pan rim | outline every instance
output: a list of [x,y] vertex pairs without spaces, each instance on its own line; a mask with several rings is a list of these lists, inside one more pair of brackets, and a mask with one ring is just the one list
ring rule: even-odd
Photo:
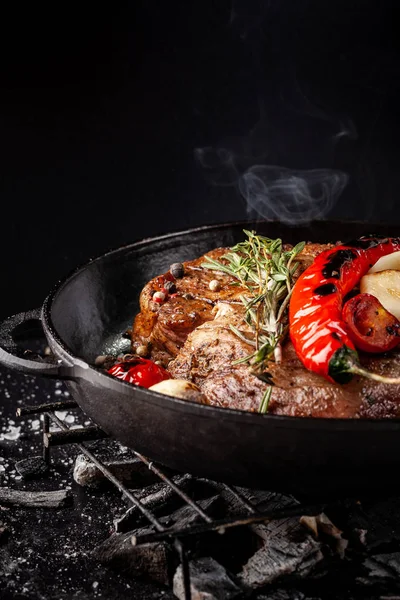
[[[400,418],[385,418],[381,419],[361,418],[300,417],[287,415],[261,414],[240,409],[224,408],[216,406],[205,405],[169,396],[143,388],[134,387],[127,382],[115,378],[92,365],[74,354],[64,342],[56,330],[51,317],[51,312],[54,301],[65,285],[91,265],[117,253],[146,246],[157,242],[204,231],[237,227],[246,227],[255,220],[242,220],[225,223],[214,223],[144,238],[107,250],[101,254],[80,264],[56,282],[43,302],[41,311],[42,321],[45,332],[51,339],[62,359],[72,364],[81,364],[91,373],[93,378],[127,395],[140,392],[151,403],[162,404],[170,410],[194,412],[207,418],[212,415],[216,418],[225,416],[230,419],[249,420],[273,424],[280,428],[295,426],[301,428],[319,429],[323,428],[329,431],[347,430],[354,431],[355,425],[358,431],[375,429],[398,430],[400,426]],[[340,226],[343,222],[348,225],[361,226],[366,224],[362,220],[319,220],[312,222],[316,225],[326,223]],[[276,223],[282,225],[278,220],[259,220],[259,223]],[[374,222],[372,226],[391,226],[385,222]]]

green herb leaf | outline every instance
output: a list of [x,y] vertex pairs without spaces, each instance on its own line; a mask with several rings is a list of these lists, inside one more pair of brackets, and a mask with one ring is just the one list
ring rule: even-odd
[[[288,332],[288,308],[294,277],[299,265],[295,259],[305,246],[305,242],[301,242],[289,251],[283,251],[282,239],[272,239],[258,235],[253,231],[243,230],[248,239],[237,244],[221,257],[224,262],[209,258],[202,263],[202,267],[228,274],[235,280],[231,285],[240,285],[245,291],[240,298],[246,310],[243,321],[252,328],[251,332],[243,332],[238,328],[231,326],[232,331],[242,340],[256,349],[251,354],[234,362],[234,364],[246,363],[250,365],[255,376],[271,385],[271,377],[267,370],[268,362],[274,357],[276,361],[280,361],[282,342]],[[272,388],[268,387],[260,404],[259,412],[267,412]]]
[[272,387],[268,387],[264,393],[261,401],[260,404],[258,412],[260,413],[264,413],[264,414],[268,412],[269,405],[272,393]]

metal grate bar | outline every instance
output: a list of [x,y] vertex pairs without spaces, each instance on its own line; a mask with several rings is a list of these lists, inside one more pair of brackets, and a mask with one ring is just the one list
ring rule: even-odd
[[50,464],[50,451],[49,446],[45,443],[50,427],[50,418],[48,413],[44,413],[43,416],[42,430],[43,440],[43,459],[47,466],[48,465]]
[[25,405],[17,408],[16,413],[19,418],[26,415],[37,414],[52,411],[70,409],[77,408],[78,406],[76,402],[72,400],[64,400],[66,401],[61,401],[50,403],[35,405]]
[[238,491],[234,488],[230,486],[227,484],[222,484],[221,487],[225,488],[228,492],[238,500],[242,505],[244,507],[252,514],[259,514],[259,512],[257,508],[250,502]]
[[326,510],[327,504],[321,504],[306,506],[297,505],[284,509],[267,511],[247,517],[240,516],[235,519],[234,517],[228,517],[209,524],[192,525],[185,528],[181,528],[173,526],[159,533],[146,534],[139,536],[132,536],[132,545],[142,545],[161,541],[170,538],[179,537],[179,538],[202,534],[213,531],[222,534],[224,533],[226,529],[258,523],[264,523],[292,517],[309,516],[314,516]]
[[147,465],[149,469],[153,472],[163,481],[168,485],[189,505],[208,523],[212,523],[213,521],[206,512],[205,513],[199,505],[182,490],[168,477],[157,467],[150,461],[145,457],[139,453],[135,451],[133,451],[136,457],[140,459],[143,463]]
[[76,443],[81,443],[85,441],[92,441],[108,437],[106,433],[100,428],[96,426],[89,426],[75,429],[68,428],[68,429],[64,431],[49,432],[45,437],[44,440],[45,445],[50,446],[55,446]]
[[[109,480],[118,488],[123,495],[131,501],[154,526],[159,533],[165,531],[165,527],[160,522],[142,503],[137,497],[133,494],[107,469],[104,464],[100,461],[82,444],[77,444],[77,446],[81,451],[107,478]],[[70,429],[57,417],[51,413],[45,413],[46,416],[59,426],[64,431],[69,431]]]
[[187,554],[181,541],[179,538],[175,538],[174,545],[179,555],[182,568],[183,579],[184,589],[184,600],[192,600],[191,590],[190,573],[189,565],[187,557]]

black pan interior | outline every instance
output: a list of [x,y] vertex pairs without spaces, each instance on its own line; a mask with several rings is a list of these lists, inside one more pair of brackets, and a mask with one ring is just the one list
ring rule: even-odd
[[133,317],[139,310],[139,295],[144,285],[153,277],[166,271],[171,263],[195,258],[218,246],[230,246],[244,239],[243,228],[254,229],[260,234],[274,238],[281,237],[284,242],[295,243],[302,240],[320,242],[346,241],[368,233],[380,233],[386,235],[396,235],[398,227],[382,224],[371,225],[364,223],[323,221],[304,227],[291,227],[275,222],[252,222],[218,225],[165,236],[127,246],[106,254],[80,269],[61,286],[55,296],[52,306],[51,317],[54,328],[72,354],[90,363],[100,354],[128,348],[127,341],[121,334],[131,325]]

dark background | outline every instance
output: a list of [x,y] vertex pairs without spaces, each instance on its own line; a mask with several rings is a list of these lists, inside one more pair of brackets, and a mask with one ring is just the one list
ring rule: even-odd
[[[139,0],[126,5],[85,8],[59,3],[51,9],[25,8],[16,3],[0,17],[0,108],[1,288],[0,317],[39,305],[53,284],[77,264],[108,249],[150,235],[202,224],[246,218],[246,205],[227,165],[245,169],[253,164],[276,164],[293,168],[337,168],[349,174],[349,184],[326,216],[345,218],[400,222],[397,186],[399,154],[398,146],[399,60],[394,2],[299,0],[252,0],[173,2]],[[196,148],[211,148],[201,154],[203,167],[196,158]]]

